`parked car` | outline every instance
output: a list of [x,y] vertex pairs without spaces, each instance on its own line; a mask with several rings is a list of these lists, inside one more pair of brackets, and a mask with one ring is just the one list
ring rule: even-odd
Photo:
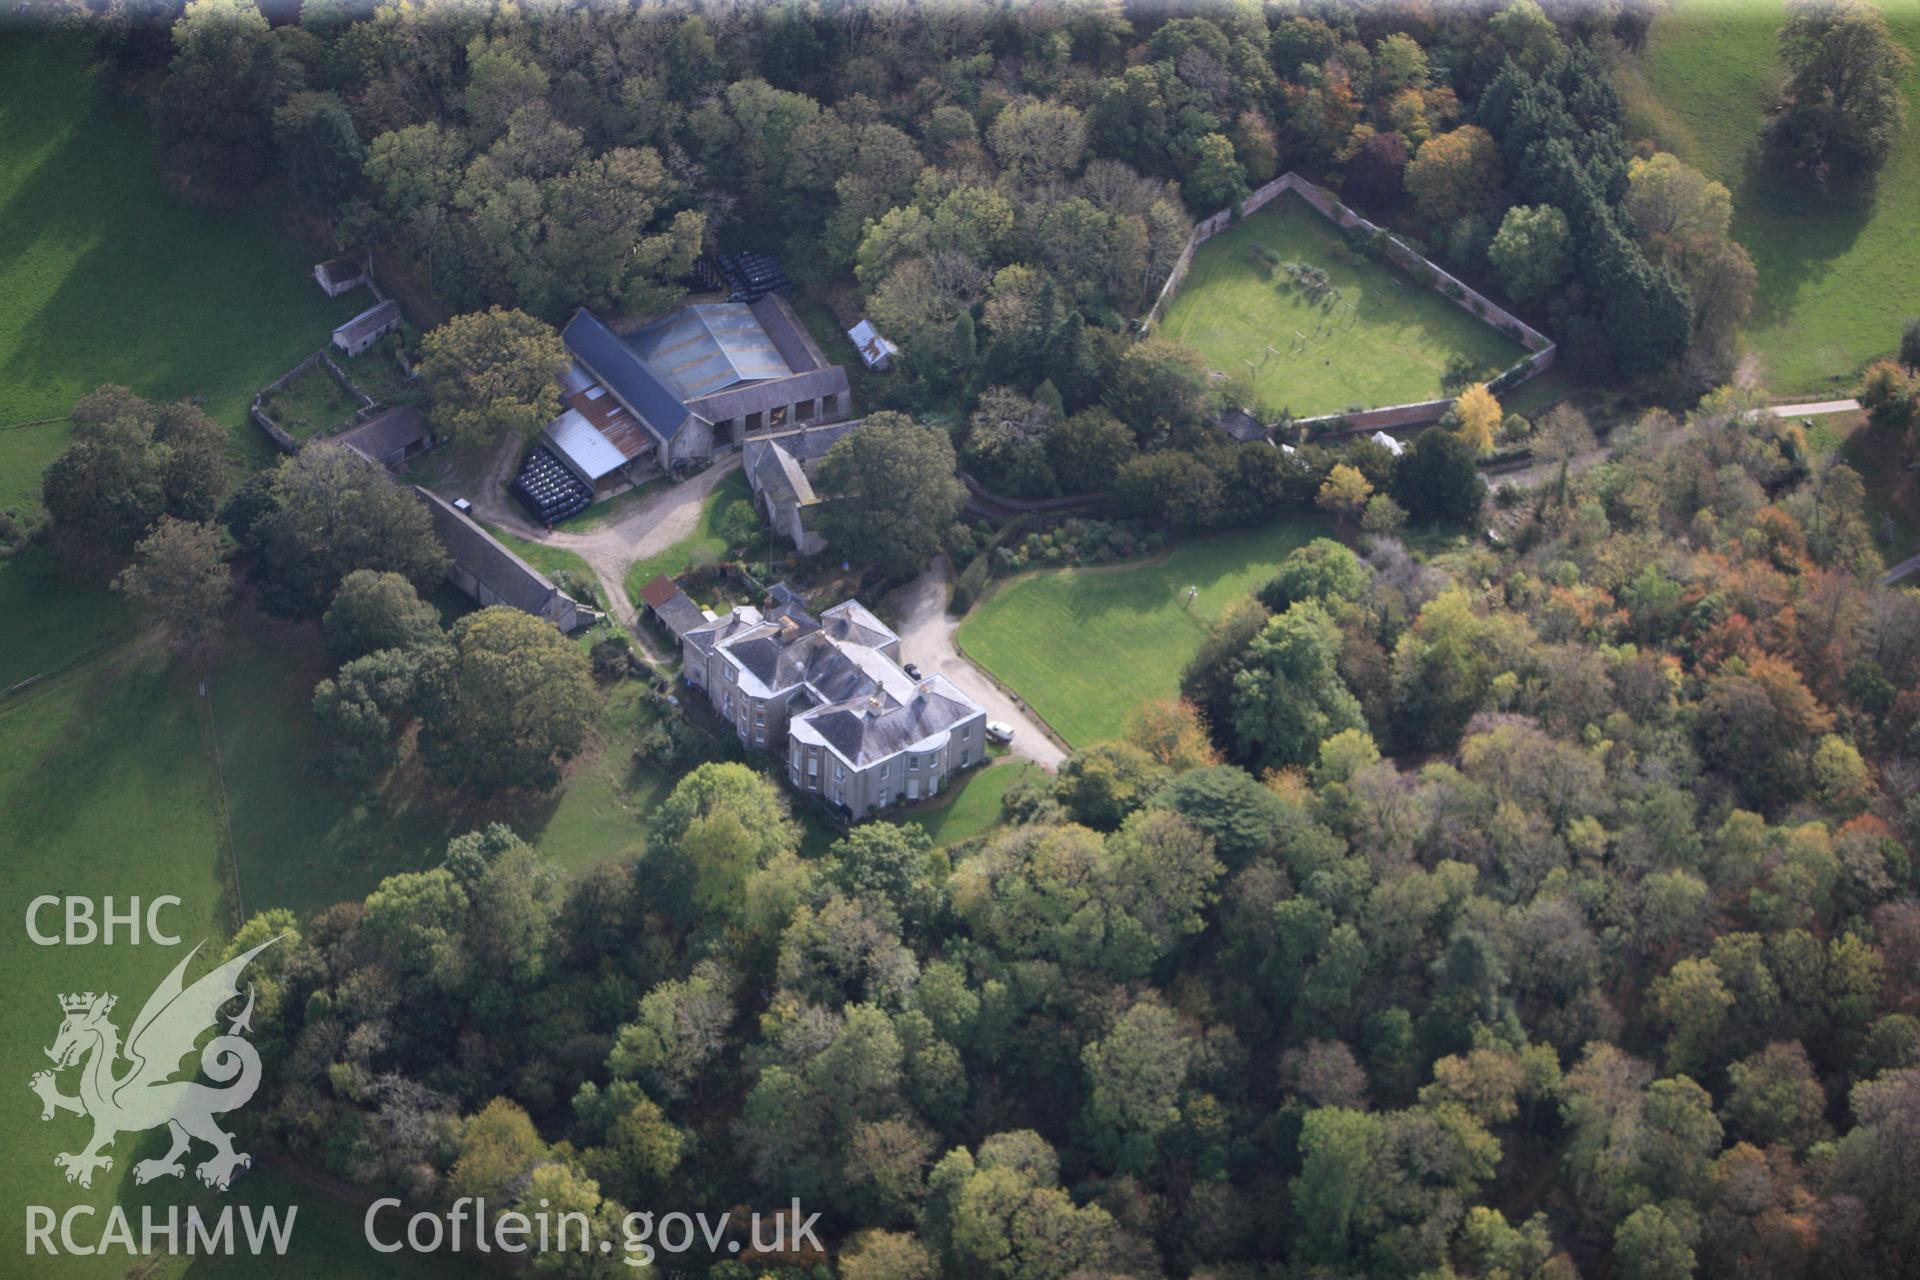
[[922,674],[920,668],[915,664],[910,662],[903,665],[903,669],[910,677],[916,681],[922,679]]
[[1014,727],[1006,722],[998,721],[987,721],[984,727],[985,737],[994,742],[1004,744],[1012,742],[1015,732]]

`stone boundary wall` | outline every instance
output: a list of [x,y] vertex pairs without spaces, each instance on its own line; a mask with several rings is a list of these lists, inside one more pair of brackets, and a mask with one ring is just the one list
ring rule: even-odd
[[[1384,234],[1384,254],[1406,273],[1486,323],[1513,336],[1530,354],[1494,378],[1502,390],[1509,390],[1552,366],[1557,346],[1542,333],[1424,257],[1392,233],[1387,233],[1299,174],[1288,171],[1248,195],[1239,206],[1242,217],[1254,213],[1289,191],[1299,195],[1309,206],[1343,229],[1357,227],[1370,234]],[[1345,422],[1355,430],[1417,425],[1437,420],[1453,402],[1448,399],[1296,419],[1296,425],[1311,427]],[[1184,281],[1198,246],[1235,223],[1234,209],[1226,209],[1198,221],[1140,329],[1142,337],[1154,330],[1162,311]]]
[[325,347],[308,356],[256,393],[251,402],[249,416],[283,454],[296,454],[302,446],[267,415],[262,407],[265,398],[283,388],[319,364],[323,364],[329,372],[359,405],[341,431],[359,425],[380,407],[374,399],[355,384],[332,358]]
[[[1423,425],[1437,421],[1453,405],[1453,398],[1435,400],[1294,419],[1293,424],[1318,435],[1336,435],[1356,431]],[[1488,385],[1499,383],[1496,394],[1515,387],[1551,367],[1557,350],[1550,344],[1545,350],[1533,354],[1506,370]]]

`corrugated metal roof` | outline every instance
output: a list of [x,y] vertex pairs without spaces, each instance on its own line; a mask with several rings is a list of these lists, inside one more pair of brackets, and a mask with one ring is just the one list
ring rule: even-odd
[[698,304],[685,307],[632,336],[631,346],[640,359],[684,401],[694,400],[742,383],[788,377],[792,372],[748,304]]
[[648,368],[637,353],[584,308],[577,312],[561,335],[570,352],[664,439],[674,437],[690,415],[681,398]]
[[555,450],[562,454],[587,478],[597,480],[623,466],[627,460],[624,454],[586,420],[579,410],[570,408],[543,429],[543,436]]

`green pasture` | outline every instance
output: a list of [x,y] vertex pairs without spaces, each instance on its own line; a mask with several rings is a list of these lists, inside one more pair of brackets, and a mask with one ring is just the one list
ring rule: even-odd
[[285,234],[279,213],[261,204],[222,210],[183,205],[164,186],[141,103],[115,95],[87,65],[88,45],[81,39],[12,27],[0,29],[0,506],[37,504],[40,473],[68,438],[64,416],[77,398],[103,382],[119,382],[153,398],[205,396],[209,412],[234,432],[236,460],[256,465],[272,457],[265,438],[246,422],[246,406],[257,389],[327,341],[332,328],[371,302],[363,289],[329,300],[309,275],[316,254]]
[[[1765,169],[1758,162],[1757,135],[1781,80],[1774,41],[1785,11],[1781,0],[1685,0],[1655,20],[1642,56],[1629,62],[1622,77],[1632,136],[1650,138],[1730,187],[1735,205],[1732,236],[1750,251],[1759,275],[1755,309],[1746,332],[1747,345],[1763,360],[1769,388],[1782,395],[1850,390],[1860,366],[1896,347],[1903,319],[1920,311],[1920,110],[1920,71],[1907,77],[1908,123],[1888,164],[1868,191],[1825,195],[1808,179]],[[1901,0],[1881,5],[1898,40],[1920,54],[1920,4]]]

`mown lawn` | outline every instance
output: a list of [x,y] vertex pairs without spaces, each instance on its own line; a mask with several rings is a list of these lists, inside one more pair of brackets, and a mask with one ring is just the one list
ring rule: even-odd
[[[1071,745],[1077,747],[1118,736],[1141,703],[1175,695],[1181,670],[1199,647],[1214,619],[1229,605],[1263,583],[1286,554],[1325,530],[1322,521],[1297,515],[1262,528],[1186,540],[1163,560],[1145,565],[1040,571],[1012,581],[979,605],[960,626],[957,639],[964,652],[1023,697]],[[1198,596],[1188,604],[1188,587],[1198,587]]]
[[946,793],[939,805],[892,819],[903,825],[917,825],[927,832],[937,846],[954,845],[977,836],[999,823],[1001,816],[1001,801],[1007,792],[1021,783],[1044,777],[1044,771],[1028,761],[1005,760],[965,774],[959,784]]
[[[1755,166],[1757,133],[1780,80],[1774,38],[1784,16],[1782,0],[1728,0],[1708,5],[1695,0],[1667,11],[1654,22],[1642,58],[1622,75],[1631,136],[1648,136],[1730,187],[1734,201],[1733,237],[1749,249],[1759,273],[1756,307],[1745,337],[1766,366],[1767,385],[1778,394],[1817,393],[1850,388],[1861,365],[1896,346],[1903,318],[1920,311],[1920,160],[1920,71],[1908,76],[1909,123],[1874,190],[1859,196],[1825,197],[1803,179],[1762,172]],[[1881,5],[1898,40],[1920,54],[1920,4],[1906,1]]]
[[[1163,335],[1193,345],[1217,372],[1250,376],[1267,408],[1307,416],[1438,398],[1448,360],[1463,353],[1489,371],[1507,367],[1525,353],[1519,345],[1444,298],[1385,265],[1352,254],[1335,227],[1290,193],[1199,247],[1187,278],[1160,324]],[[1286,283],[1286,274],[1255,259],[1258,246],[1272,251],[1283,262],[1301,262],[1323,269],[1337,293],[1320,302]]]
[[234,432],[236,460],[258,465],[273,456],[263,436],[245,420],[253,392],[328,340],[331,329],[369,303],[364,290],[329,300],[310,278],[315,255],[284,234],[277,211],[258,206],[219,210],[182,206],[163,187],[143,105],[111,96],[86,65],[86,41],[14,28],[0,30],[0,506],[37,504],[40,474],[68,439],[64,416],[78,397],[103,382],[118,382],[154,398],[204,395],[208,411]]
[[728,511],[743,506],[751,510],[753,498],[744,474],[736,470],[713,489],[704,502],[694,531],[673,546],[629,566],[624,580],[629,597],[638,600],[642,586],[661,573],[676,576],[694,567],[718,562],[729,550],[726,540],[717,533]]

